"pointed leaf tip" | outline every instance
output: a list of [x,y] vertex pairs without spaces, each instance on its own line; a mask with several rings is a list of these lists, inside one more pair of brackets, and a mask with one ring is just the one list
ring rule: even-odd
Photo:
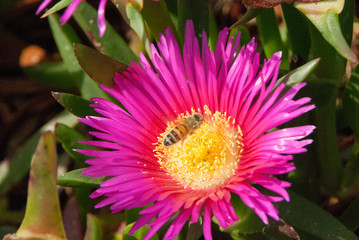
[[66,239],[65,233],[62,221],[60,206],[58,197],[56,180],[57,160],[56,146],[53,133],[50,130],[42,134],[32,159],[28,189],[28,195],[26,207],[25,216],[19,229],[16,234],[17,237],[24,239],[53,239],[58,240]]

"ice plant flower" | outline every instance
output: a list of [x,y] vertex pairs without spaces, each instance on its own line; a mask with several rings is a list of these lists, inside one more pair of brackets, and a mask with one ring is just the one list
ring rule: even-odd
[[[101,0],[99,1],[98,14],[98,22],[99,34],[102,38],[106,30],[105,10],[105,5],[106,7],[107,0]],[[65,24],[70,18],[77,7],[83,0],[73,0],[73,1],[65,11],[63,15],[61,16],[60,20],[61,24]],[[40,5],[36,12],[36,14],[38,14],[44,10],[50,3],[53,0],[45,0]]]
[[[190,223],[203,222],[203,232],[205,239],[212,239],[211,230],[211,218],[213,214],[224,229],[238,220],[231,203],[231,194],[237,194],[267,225],[269,216],[279,221],[278,212],[272,204],[282,200],[290,201],[286,188],[290,186],[289,182],[278,180],[275,176],[293,171],[292,155],[307,151],[304,147],[313,141],[304,138],[314,130],[315,126],[303,126],[272,130],[314,108],[307,97],[294,100],[295,95],[306,83],[300,83],[289,89],[282,83],[276,86],[281,53],[276,53],[260,67],[260,60],[254,40],[239,50],[240,35],[228,39],[229,29],[225,29],[220,32],[216,48],[213,53],[209,48],[206,33],[203,31],[202,48],[201,52],[192,22],[188,21],[185,30],[185,41],[182,53],[169,27],[161,37],[156,47],[152,45],[151,62],[141,53],[140,64],[134,63],[124,72],[116,74],[114,78],[116,84],[113,88],[102,86],[103,90],[121,102],[127,111],[107,100],[99,98],[93,98],[95,110],[104,116],[88,116],[80,121],[98,130],[90,133],[100,140],[86,141],[81,143],[99,147],[99,150],[77,150],[82,153],[93,158],[87,161],[90,166],[82,173],[94,177],[109,177],[90,197],[106,197],[95,207],[100,208],[110,204],[113,212],[139,207],[148,206],[140,212],[141,216],[131,229],[130,234],[146,224],[151,227],[144,239],[148,239],[168,221],[174,217],[163,239],[174,239],[188,219]],[[195,113],[200,126],[192,131],[187,121]],[[168,134],[172,134],[173,145],[164,144],[164,139],[168,138]],[[273,193],[267,196],[259,191],[258,187],[267,189]],[[199,121],[202,114],[203,121]]]

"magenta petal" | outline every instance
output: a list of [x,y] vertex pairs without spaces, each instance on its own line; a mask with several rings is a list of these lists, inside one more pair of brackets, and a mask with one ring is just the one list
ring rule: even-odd
[[203,225],[203,232],[205,240],[212,240],[211,229],[211,206],[210,201],[207,201],[207,203],[205,205]]
[[[302,82],[292,87],[277,83],[281,52],[274,53],[272,57],[261,64],[260,54],[256,52],[257,45],[254,39],[240,49],[240,34],[229,37],[229,29],[223,29],[220,33],[214,52],[210,50],[206,33],[202,34],[202,50],[195,33],[192,21],[187,21],[185,28],[185,40],[182,50],[169,26],[159,37],[160,42],[151,46],[150,60],[142,52],[138,63],[133,62],[124,72],[114,74],[114,87],[99,86],[101,89],[121,102],[121,106],[101,98],[93,98],[94,103],[90,105],[100,116],[89,116],[78,120],[95,129],[89,132],[95,139],[79,142],[95,149],[75,150],[91,158],[85,162],[90,165],[81,173],[93,177],[106,177],[106,181],[89,197],[103,197],[96,207],[108,206],[114,212],[134,208],[143,207],[139,218],[130,231],[130,235],[145,225],[150,228],[144,239],[150,239],[165,223],[169,227],[163,239],[173,239],[177,236],[186,222],[195,223],[203,220],[203,235],[206,240],[212,239],[211,230],[211,217],[215,217],[223,228],[233,225],[238,219],[231,202],[231,194],[236,194],[268,225],[268,217],[279,220],[278,211],[272,203],[285,200],[289,202],[289,195],[286,189],[291,183],[277,179],[275,175],[281,175],[294,171],[293,155],[307,151],[305,147],[313,141],[306,137],[314,131],[314,126],[302,126],[280,129],[273,129],[313,109],[308,97],[298,98],[297,93],[306,85]],[[203,113],[205,126],[209,126],[217,120],[212,120],[209,112],[222,114],[229,122],[222,127],[227,131],[240,134],[242,138],[238,138],[241,153],[230,158],[238,163],[231,176],[226,177],[216,185],[200,187],[184,183],[165,163],[174,160],[182,164],[192,163],[192,157],[171,159],[164,149],[173,150],[163,145],[163,137],[169,132],[180,137],[179,126],[173,132],[168,129],[184,121],[177,116],[190,115],[194,110]],[[101,0],[99,5],[98,20],[100,36],[104,34],[106,26],[104,11],[107,0]],[[75,0],[66,11],[60,21],[66,22],[81,0]],[[212,154],[217,154],[215,148],[205,154],[195,152],[196,156],[207,158]],[[269,192],[268,196],[260,192],[264,188]],[[218,138],[226,146],[230,143]],[[184,140],[178,137],[178,143]],[[221,131],[213,131],[216,135]],[[229,144],[236,144],[235,140]]]
[[52,0],[44,0],[40,5],[37,10],[36,12],[36,16],[37,15],[43,10],[47,7]]
[[104,34],[106,30],[105,10],[106,5],[107,1],[108,0],[100,0],[98,11],[98,21],[99,35],[101,38]]
[[77,6],[84,0],[74,0],[68,7],[65,11],[63,15],[61,16],[60,20],[61,24],[64,24],[69,20],[75,10],[76,10]]

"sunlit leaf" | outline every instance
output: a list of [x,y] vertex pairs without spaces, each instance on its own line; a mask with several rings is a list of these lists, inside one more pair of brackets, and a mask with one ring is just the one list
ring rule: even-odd
[[147,53],[150,53],[150,41],[148,37],[147,31],[141,14],[135,4],[132,4],[133,1],[113,0],[115,3],[115,5],[121,14],[123,18],[127,23],[136,33],[141,40],[144,47]]
[[34,154],[31,164],[30,176],[28,190],[28,195],[25,216],[19,229],[16,233],[16,236],[21,238],[28,239],[38,238],[47,239],[66,239],[65,233],[62,222],[61,212],[56,185],[57,165],[57,158],[56,147],[54,137],[51,132],[45,132],[41,137]]
[[81,44],[74,44],[75,51],[75,55],[77,58],[79,63],[84,70],[90,77],[101,85],[105,85],[111,87],[115,84],[113,79],[116,72],[120,73],[126,69],[127,65],[119,62],[93,49],[88,47]]
[[340,55],[349,60],[353,62],[357,62],[357,59],[355,55],[351,50],[343,36],[340,25],[338,15],[342,11],[344,4],[344,0],[322,0],[324,1],[312,2],[303,2],[295,1],[294,6],[304,14],[313,24],[319,31],[327,42],[331,44],[337,51]]
[[113,28],[107,21],[106,24],[106,31],[103,37],[99,37],[99,34],[97,22],[97,11],[89,4],[83,1],[77,8],[73,15],[74,19],[75,19],[94,46],[98,51],[119,61],[126,64],[130,64],[132,60],[133,61],[137,61],[137,58],[128,45],[123,39]]
[[46,11],[46,13],[45,13],[41,16],[42,18],[47,17],[47,16],[60,10],[67,7],[68,6],[74,1],[72,0],[62,0],[58,2],[53,6],[53,7]]
[[71,187],[99,187],[100,184],[104,181],[104,177],[101,177],[95,178],[85,175],[81,173],[84,169],[85,168],[81,169],[77,169],[66,173],[62,175],[58,176],[58,184],[62,186]]

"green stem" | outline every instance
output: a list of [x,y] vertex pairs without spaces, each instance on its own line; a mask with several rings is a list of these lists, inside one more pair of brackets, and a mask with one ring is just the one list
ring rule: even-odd
[[343,171],[343,167],[341,163],[337,145],[335,117],[336,98],[337,88],[329,94],[332,96],[327,100],[325,104],[321,106],[317,106],[315,113],[316,123],[316,134],[317,139],[316,143],[317,149],[317,158],[319,162],[319,168],[320,174],[321,186],[325,192],[333,192],[338,190],[339,188]]
[[346,62],[336,51],[332,46],[327,43],[315,27],[310,25],[310,30],[312,46],[310,55],[311,54],[312,59],[320,57],[321,59],[320,63],[315,71],[316,80],[310,83],[310,89],[312,98],[316,106],[315,114],[316,136],[317,159],[319,164],[319,168],[321,187],[324,193],[331,194],[339,190],[341,179],[343,175],[343,168],[339,154],[336,137],[336,119],[335,115],[336,109],[336,99],[338,91],[338,87],[342,79],[345,69]]

